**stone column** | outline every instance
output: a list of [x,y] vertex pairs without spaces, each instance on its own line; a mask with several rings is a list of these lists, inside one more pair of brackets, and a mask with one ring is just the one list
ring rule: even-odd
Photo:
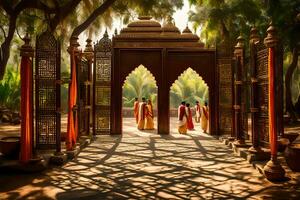
[[280,164],[277,159],[277,125],[276,104],[278,100],[276,100],[276,83],[275,79],[276,69],[279,62],[277,62],[278,57],[275,56],[279,46],[279,40],[277,36],[277,32],[271,21],[271,23],[267,31],[267,36],[264,40],[264,44],[265,44],[269,51],[268,60],[268,67],[269,89],[269,104],[268,108],[269,114],[269,133],[270,143],[271,155],[271,159],[264,167],[264,173],[267,179],[272,181],[276,181],[284,179],[285,175],[285,171]]
[[251,105],[250,109],[251,113],[251,125],[252,145],[249,149],[250,154],[257,154],[263,151],[261,149],[259,146],[258,119],[257,113],[259,112],[258,103],[257,87],[258,81],[256,75],[257,71],[256,60],[255,43],[259,42],[260,38],[257,29],[253,27],[250,32],[250,45],[249,43],[250,49],[250,63],[251,83]]
[[234,78],[234,107],[233,105],[235,115],[234,128],[235,128],[234,132],[235,132],[236,141],[234,143],[237,145],[243,145],[245,144],[244,137],[242,131],[242,115],[241,111],[242,91],[241,93],[243,83],[242,78],[242,67],[244,67],[244,39],[240,35],[237,40],[238,41],[235,47],[234,54],[235,61]]

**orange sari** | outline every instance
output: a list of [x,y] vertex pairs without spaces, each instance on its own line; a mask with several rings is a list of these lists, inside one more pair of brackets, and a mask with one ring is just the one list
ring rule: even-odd
[[154,123],[153,118],[154,118],[152,105],[148,105],[150,104],[146,105],[146,111],[145,116],[146,114],[145,121],[145,129],[149,130],[153,130],[154,128]]
[[139,101],[135,101],[134,104],[134,116],[136,120],[136,124],[138,124],[138,120],[139,106]]
[[202,108],[201,121],[201,127],[204,133],[206,133],[208,128],[208,118],[209,120],[208,108],[207,106],[203,106]]

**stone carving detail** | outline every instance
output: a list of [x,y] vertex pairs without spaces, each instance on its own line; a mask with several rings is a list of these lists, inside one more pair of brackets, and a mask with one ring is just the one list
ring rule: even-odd
[[60,149],[60,141],[57,141],[57,138],[60,138],[60,113],[56,111],[58,111],[60,107],[60,86],[57,82],[60,78],[60,46],[58,40],[56,40],[53,34],[48,30],[36,37],[36,50],[35,83],[35,89],[36,101],[35,105],[36,117],[36,145],[38,149],[51,149],[55,148]]
[[94,47],[94,56],[95,54],[94,63],[94,83],[93,85],[95,94],[94,97],[94,132],[97,134],[110,134],[110,124],[111,90],[111,57],[112,43],[108,36],[107,32],[106,30],[103,37]]

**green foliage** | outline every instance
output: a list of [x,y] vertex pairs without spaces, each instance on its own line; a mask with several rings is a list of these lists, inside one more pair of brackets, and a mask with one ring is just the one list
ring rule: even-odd
[[155,79],[151,73],[142,65],[138,67],[128,75],[123,86],[123,103],[124,107],[132,107],[134,102],[134,98],[138,97],[140,101],[142,97],[144,97],[151,100],[154,106],[156,105],[157,95],[157,88]]
[[291,86],[292,102],[295,104],[297,101],[300,94],[300,68],[299,63],[297,67],[298,68],[296,68],[291,81],[292,81]]
[[260,26],[262,22],[268,22],[264,13],[262,9],[263,5],[260,0],[232,0],[228,1],[222,0],[190,0],[190,2],[197,5],[195,12],[190,12],[189,16],[190,20],[194,22],[194,27],[202,26],[202,30],[201,37],[204,39],[207,46],[211,46],[215,44],[216,38],[220,39],[224,39],[224,38],[233,42],[232,45],[234,45],[239,34],[241,33],[245,38],[249,38],[250,27],[255,24],[256,26]]
[[8,108],[12,110],[18,111],[20,108],[20,73],[16,70],[11,67],[8,68],[3,80],[0,83],[0,107],[4,107]]
[[178,80],[175,81],[171,87],[170,94],[170,107],[173,108],[177,108],[183,100],[184,101],[193,105],[195,101],[199,101],[201,105],[208,101],[208,96],[209,94],[208,87],[204,81],[195,71],[190,68],[189,67],[186,71],[179,76]]
[[[177,108],[181,101],[185,101],[189,103],[194,104],[198,100],[202,105],[206,101],[208,101],[209,90],[206,84],[203,80],[195,71],[189,68],[179,76],[178,80],[175,81],[170,89],[170,108]],[[153,100],[152,101],[155,107],[157,99],[157,88],[155,80],[152,74],[142,65],[140,65],[127,77],[123,87],[123,103],[124,107],[132,107],[136,97],[138,97],[140,101],[142,97]]]

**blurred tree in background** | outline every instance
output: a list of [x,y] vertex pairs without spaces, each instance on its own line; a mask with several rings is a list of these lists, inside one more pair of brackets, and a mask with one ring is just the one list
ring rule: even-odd
[[192,5],[196,5],[195,10],[190,12],[190,20],[193,21],[194,28],[200,27],[202,28],[201,37],[205,42],[208,47],[217,45],[222,40],[226,40],[230,42],[233,47],[236,43],[236,39],[238,35],[242,35],[246,42],[246,50],[248,50],[247,45],[248,45],[250,30],[252,26],[256,26],[262,38],[266,37],[266,31],[271,20],[277,29],[281,41],[284,49],[284,69],[285,95],[284,97],[286,110],[295,121],[296,118],[294,104],[298,98],[300,93],[299,86],[299,77],[297,66],[299,67],[298,61],[298,57],[300,50],[300,0],[229,0],[188,0]]
[[177,108],[183,100],[187,102],[185,103],[189,103],[194,106],[196,101],[199,101],[201,105],[208,101],[209,92],[208,87],[202,78],[202,77],[197,74],[193,69],[189,68],[185,71],[184,71],[172,85],[170,91],[170,108]]
[[20,83],[20,72],[15,69],[11,67],[10,66],[7,70],[5,77],[0,83],[0,108],[7,108],[14,111],[18,111],[20,108],[20,90],[21,92]]
[[[173,84],[170,89],[170,108],[177,108],[181,101],[185,101],[193,105],[195,104],[195,101],[199,101],[203,105],[205,101],[208,101],[208,97],[209,93],[208,88],[206,84],[203,80],[195,71],[190,68],[183,72]],[[154,107],[156,106],[157,98],[157,87],[155,79],[151,73],[142,65],[140,65],[131,73],[127,77],[123,87],[123,106],[132,108],[136,96],[141,101],[142,97],[149,99],[153,102]]]
[[123,88],[123,103],[124,107],[133,107],[134,102],[136,97],[139,98],[139,102],[144,97],[151,100],[154,106],[156,106],[157,94],[157,88],[156,81],[153,75],[142,65],[138,67],[128,75],[124,83]]

